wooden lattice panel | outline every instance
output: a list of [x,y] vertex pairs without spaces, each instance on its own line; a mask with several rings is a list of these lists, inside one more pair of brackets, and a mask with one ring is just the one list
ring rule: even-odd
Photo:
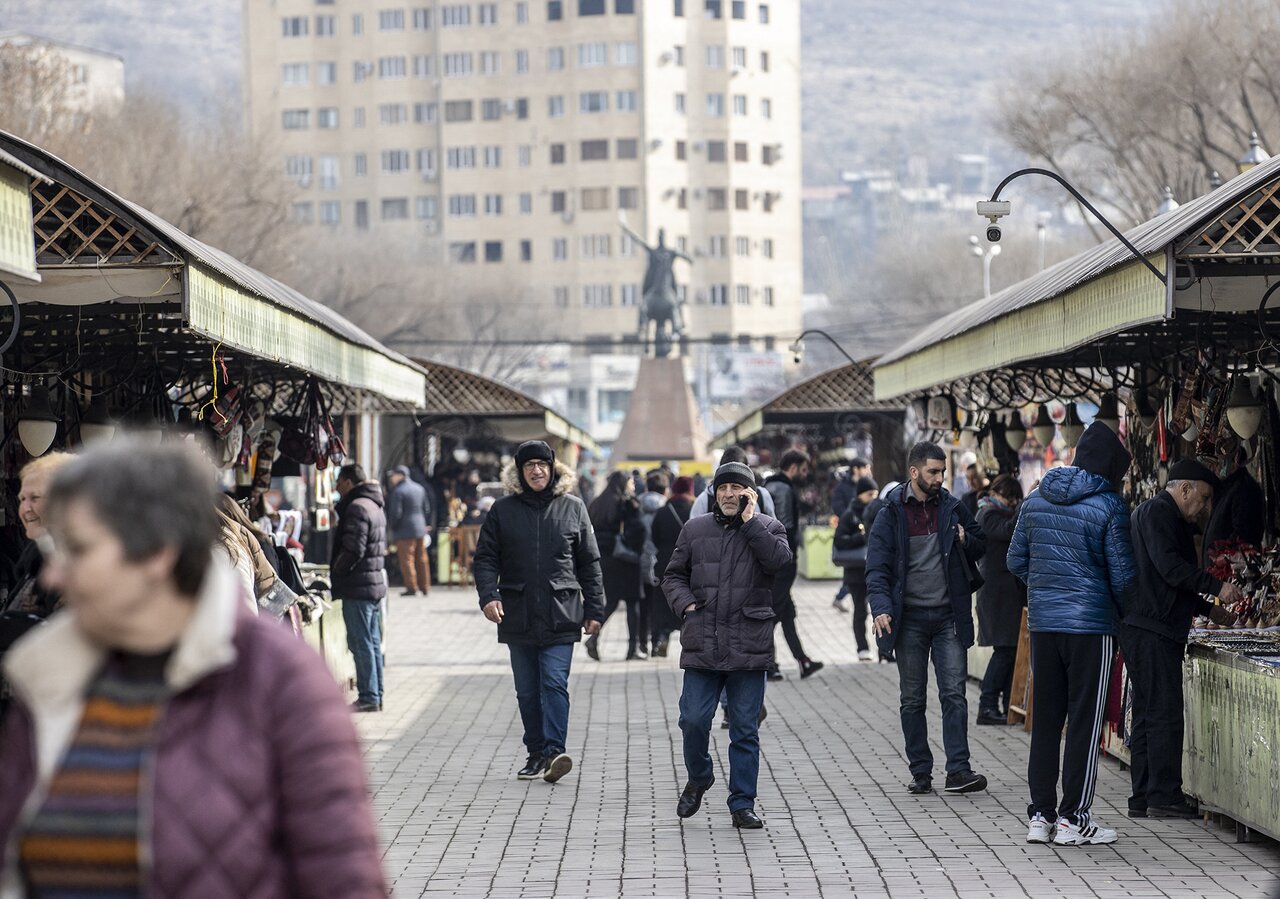
[[438,363],[422,362],[423,366],[428,370],[426,408],[430,414],[467,415],[542,415],[545,408],[522,393],[483,376]]
[[36,253],[39,264],[170,264],[176,259],[153,239],[100,205],[67,186],[57,183],[47,184],[37,179],[31,187]]
[[1192,237],[1184,242],[1178,253],[1182,258],[1226,258],[1280,254],[1280,239],[1277,235],[1277,229],[1280,225],[1280,179],[1265,185],[1251,195],[1240,200],[1216,219],[1196,231]]
[[875,400],[873,379],[869,365],[858,363],[831,370],[799,384],[787,391],[765,406],[765,412],[821,412],[844,411],[856,409],[901,408],[901,403]]

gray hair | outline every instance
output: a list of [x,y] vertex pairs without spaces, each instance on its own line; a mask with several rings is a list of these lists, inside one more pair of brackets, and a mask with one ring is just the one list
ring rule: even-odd
[[47,499],[54,518],[70,504],[83,501],[123,545],[125,558],[134,563],[147,559],[169,546],[178,552],[172,575],[178,591],[189,598],[197,595],[208,571],[212,549],[220,534],[214,469],[194,448],[181,444],[147,445],[125,437],[85,453],[56,472]]

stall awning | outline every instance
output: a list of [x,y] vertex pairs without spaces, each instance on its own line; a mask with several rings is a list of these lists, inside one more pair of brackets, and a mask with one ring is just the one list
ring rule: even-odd
[[1173,317],[1175,306],[1173,262],[1184,258],[1184,242],[1229,220],[1239,222],[1213,244],[1211,255],[1198,245],[1191,254],[1197,257],[1209,255],[1220,265],[1267,250],[1276,251],[1273,225],[1251,231],[1261,212],[1272,218],[1276,211],[1276,183],[1280,178],[1280,157],[1274,157],[1213,191],[1125,232],[1127,238],[1165,275],[1168,285],[1162,283],[1117,240],[1107,241],[983,300],[971,304],[948,315],[880,359],[875,366],[875,394],[878,399],[900,397],[977,374],[1081,346],[1106,336]]
[[41,175],[9,153],[0,149],[0,275],[12,276],[31,282],[39,282],[32,232],[32,211],[29,185],[33,179],[42,179]]

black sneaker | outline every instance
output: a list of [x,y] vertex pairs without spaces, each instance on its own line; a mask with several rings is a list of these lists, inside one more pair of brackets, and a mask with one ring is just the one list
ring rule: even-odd
[[528,758],[524,767],[517,772],[517,778],[520,780],[533,780],[542,776],[546,766],[546,758],[540,753],[531,753]]
[[566,775],[572,770],[573,764],[571,757],[562,751],[553,755],[548,755],[545,761],[546,766],[542,778],[548,783],[554,783]]
[[785,680],[785,676],[775,664],[770,666],[767,670],[767,681],[781,681]]
[[1148,808],[1144,806],[1138,807],[1134,807],[1130,806],[1127,813],[1129,818],[1148,818]]
[[824,668],[824,663],[820,661],[816,661],[805,659],[800,663],[801,669],[801,679],[806,679]]
[[948,774],[946,780],[945,791],[951,793],[965,793],[985,790],[987,786],[987,780],[984,776],[970,772],[955,774]]
[[997,712],[991,711],[980,711],[977,716],[976,721],[977,725],[1002,726],[1008,726],[1008,720],[1006,715],[1002,715]]
[[1184,801],[1171,805],[1159,805],[1149,804],[1146,813],[1146,817],[1153,818],[1170,818],[1193,819],[1200,816],[1199,808],[1188,803]]
[[933,792],[932,782],[931,777],[924,775],[916,775],[911,782],[907,784],[908,793],[919,795],[928,794]]
[[703,796],[706,792],[715,782],[713,777],[711,781],[704,785],[697,785],[691,782],[686,783],[678,801],[677,810],[678,817],[685,818],[693,816],[700,808]]

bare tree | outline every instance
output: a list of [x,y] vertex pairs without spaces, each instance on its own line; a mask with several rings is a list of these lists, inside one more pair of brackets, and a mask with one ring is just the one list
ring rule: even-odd
[[65,58],[40,46],[14,43],[0,44],[0,118],[0,129],[16,134],[41,146],[66,144],[76,138],[83,138],[89,129],[89,115],[74,102],[72,68]]

